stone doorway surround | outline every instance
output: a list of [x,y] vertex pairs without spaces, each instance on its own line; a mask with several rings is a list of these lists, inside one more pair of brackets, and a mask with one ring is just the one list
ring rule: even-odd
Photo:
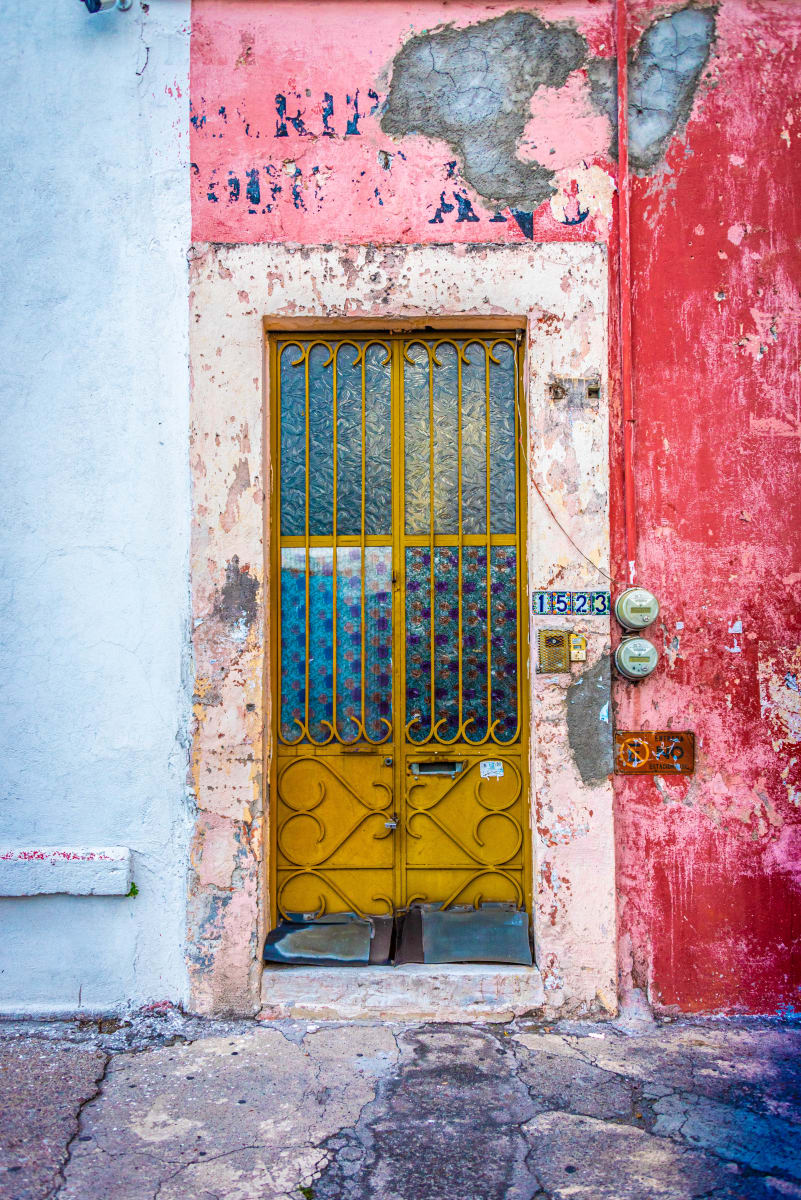
[[[270,770],[272,699],[266,686],[269,663],[269,385],[266,346],[270,329],[456,327],[526,327],[528,589],[578,590],[609,587],[588,559],[609,574],[607,326],[608,289],[606,249],[600,244],[313,246],[266,243],[232,246],[196,244],[191,251],[190,356],[192,387],[190,446],[193,498],[191,573],[195,694],[190,784],[197,804],[189,880],[187,950],[194,1012],[281,1015],[298,1003],[298,987],[309,985],[308,1012],[314,1011],[315,971],[288,981],[289,968],[263,974],[259,952],[269,924]],[[493,972],[492,986],[483,989],[482,1016],[535,1010],[546,1016],[608,1014],[616,1009],[616,945],[609,677],[610,618],[531,617],[530,641],[533,922],[537,967],[521,985],[519,968]],[[537,627],[571,627],[587,636],[587,662],[560,676],[535,674]],[[458,1011],[476,968],[414,971],[415,1012]],[[355,993],[338,1001],[342,1015],[360,1015]],[[320,1010],[335,991],[319,969]],[[385,968],[387,993],[404,994],[393,968]],[[370,1007],[381,1006],[381,983],[370,977]]]

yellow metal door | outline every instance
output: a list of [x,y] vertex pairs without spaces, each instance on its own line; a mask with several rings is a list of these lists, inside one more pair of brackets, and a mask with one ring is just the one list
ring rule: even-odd
[[271,345],[275,458],[273,516],[275,630],[273,694],[279,696],[274,777],[275,911],[387,913],[418,900],[451,905],[502,899],[525,905],[528,894],[524,608],[519,336],[438,335],[280,336]]

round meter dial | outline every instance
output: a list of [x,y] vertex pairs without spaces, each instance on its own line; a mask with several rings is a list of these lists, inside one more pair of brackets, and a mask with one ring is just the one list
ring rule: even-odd
[[650,675],[656,668],[658,661],[658,653],[655,646],[648,639],[640,637],[631,637],[623,640],[618,646],[614,655],[615,665],[620,673],[626,678],[634,681],[642,679]]
[[627,629],[636,630],[645,628],[655,620],[659,612],[659,605],[655,596],[644,588],[635,587],[626,589],[617,599],[615,603],[615,615],[622,626]]

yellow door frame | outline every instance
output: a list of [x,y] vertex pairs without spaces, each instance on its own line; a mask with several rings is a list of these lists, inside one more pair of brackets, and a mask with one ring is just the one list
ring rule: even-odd
[[[489,451],[487,447],[487,534],[463,536],[461,514],[461,419],[459,423],[458,478],[459,513],[457,546],[460,572],[463,545],[486,545],[488,563],[492,545],[515,545],[517,552],[517,668],[518,732],[508,751],[519,765],[522,845],[522,900],[532,914],[531,812],[529,769],[530,699],[529,656],[529,611],[527,553],[527,416],[523,385],[524,348],[520,329],[466,323],[448,322],[448,328],[424,329],[325,328],[266,331],[268,393],[265,434],[269,428],[270,466],[270,497],[265,509],[265,533],[270,549],[269,591],[270,661],[265,709],[270,725],[264,742],[270,749],[268,814],[270,833],[269,882],[271,925],[277,922],[278,823],[280,758],[291,758],[293,753],[279,742],[281,715],[280,674],[280,604],[282,540],[279,527],[281,467],[278,344],[294,341],[334,344],[367,340],[388,344],[391,356],[392,501],[395,518],[392,524],[392,676],[393,732],[386,744],[344,744],[334,738],[326,746],[312,747],[316,756],[372,754],[391,745],[393,809],[399,818],[406,816],[410,790],[409,763],[420,759],[463,760],[465,777],[488,753],[503,759],[505,746],[489,741],[489,734],[477,745],[409,742],[406,724],[405,550],[410,541],[429,546],[432,576],[435,546],[454,544],[454,538],[435,536],[432,519],[427,538],[409,538],[405,531],[405,429],[403,343],[471,338],[488,342],[513,341],[516,360],[516,400],[515,405],[517,526],[513,541],[492,535],[489,528]],[[408,834],[401,820],[394,837],[393,899],[397,905],[416,898],[406,894]],[[336,533],[336,489],[334,493],[334,532],[331,538],[310,538],[307,527],[304,541],[306,553],[313,544],[336,546],[362,544],[362,566],[365,547],[388,539],[364,536],[365,493],[362,488],[362,538],[343,538]],[[433,478],[430,474],[430,497],[433,517]],[[308,497],[308,436],[307,432],[306,488]],[[362,603],[362,639],[364,634],[364,607]],[[366,657],[362,640],[362,671]],[[462,660],[459,652],[460,696]],[[460,630],[462,597],[459,585]],[[488,679],[488,706],[492,697]],[[364,460],[364,428],[361,453]]]

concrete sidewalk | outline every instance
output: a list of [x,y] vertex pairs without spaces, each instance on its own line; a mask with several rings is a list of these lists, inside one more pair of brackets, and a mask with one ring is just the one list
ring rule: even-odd
[[801,1026],[772,1021],[678,1021],[662,1025],[566,1023],[545,1028],[523,1020],[509,1025],[438,1025],[205,1022],[167,1010],[121,1022],[7,1022],[0,1026],[0,1200],[299,1200],[652,1200],[657,1197],[773,1200],[801,1196]]

